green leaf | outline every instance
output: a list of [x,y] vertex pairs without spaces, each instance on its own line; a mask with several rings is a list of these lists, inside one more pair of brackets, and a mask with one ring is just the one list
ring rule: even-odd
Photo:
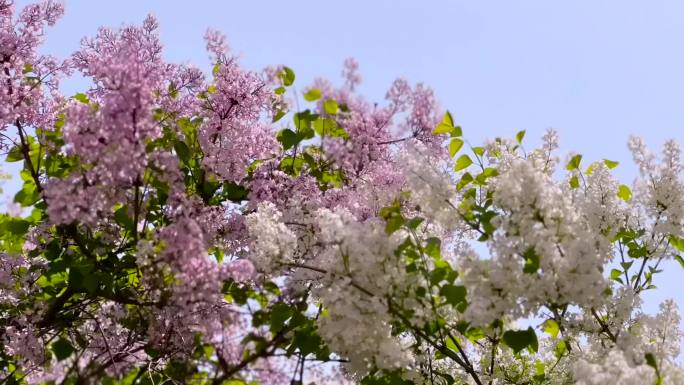
[[435,259],[441,259],[441,239],[434,237],[428,238],[424,247],[424,252],[429,256]]
[[228,380],[221,382],[221,385],[248,385],[244,380],[238,379],[231,379],[229,380]]
[[27,74],[28,73],[33,72],[33,65],[29,63],[26,63],[23,68],[22,71],[23,74]]
[[451,157],[454,157],[462,147],[464,143],[462,139],[457,138],[453,138],[450,143],[449,146],[449,150]]
[[433,130],[433,134],[439,135],[442,134],[448,134],[452,132],[453,128],[453,127],[441,123],[437,125],[437,127]]
[[540,383],[544,381],[545,377],[545,367],[544,363],[540,360],[535,361],[535,375],[533,378]]
[[523,272],[529,274],[533,274],[539,269],[540,265],[540,259],[539,255],[535,252],[534,248],[529,248],[521,255],[525,258],[525,263],[523,268]]
[[212,75],[215,76],[218,72],[220,70],[221,64],[222,63],[218,62],[213,66],[212,71]]
[[249,191],[244,187],[240,185],[233,182],[226,182],[223,186],[222,195],[227,199],[233,202],[239,203],[247,198]]
[[651,353],[646,353],[645,356],[646,363],[650,366],[657,370],[658,370],[657,360],[656,360],[655,356]]
[[610,275],[612,280],[622,283],[622,281],[620,277],[621,276],[623,272],[620,270],[616,269],[612,269]]
[[174,149],[179,158],[183,163],[187,165],[189,163],[191,152],[189,148],[185,142],[179,140],[175,140],[174,143]]
[[591,175],[593,173],[594,169],[596,163],[591,163],[587,168],[585,172],[587,175]]
[[300,138],[296,133],[289,129],[284,129],[279,131],[276,137],[279,142],[281,142],[282,146],[285,151],[295,146],[300,142]]
[[674,247],[676,249],[681,252],[684,252],[684,240],[677,237],[673,235],[670,235],[669,240],[670,245]]
[[582,157],[582,155],[578,154],[574,156],[573,156],[569,162],[566,167],[566,169],[570,171],[579,169],[580,164]]
[[115,210],[114,214],[114,218],[117,223],[124,229],[130,232],[134,231],[134,226],[133,219],[128,215],[128,211],[127,206],[122,206]]
[[607,159],[603,159],[604,164],[610,169],[612,169],[618,166],[619,164],[620,163],[616,161],[612,161]]
[[632,196],[632,193],[630,189],[627,185],[621,184],[618,189],[618,191],[617,196],[623,200],[627,202],[631,200]]
[[78,284],[87,290],[86,291],[90,294],[94,294],[99,286],[100,282],[99,278],[101,278],[96,274],[83,274],[82,281]]
[[452,274],[452,272],[455,273],[448,264],[448,263],[442,260],[436,260],[435,264],[436,268],[432,270],[429,274],[429,280],[431,285],[435,286],[444,281],[449,281],[446,283],[451,283],[457,275]]
[[576,189],[579,187],[579,180],[577,176],[575,175],[570,178],[569,183],[571,187],[571,188]]
[[407,224],[407,225],[410,229],[414,230],[418,228],[418,226],[424,222],[424,218],[418,217],[414,217],[416,218],[412,218]]
[[433,134],[449,134],[453,137],[457,137],[463,135],[460,127],[454,126],[454,122],[451,114],[447,111],[444,116],[442,120],[433,131]]
[[274,115],[272,119],[272,123],[274,123],[278,121],[283,117],[285,116],[287,112],[283,110],[278,110]]
[[303,95],[305,100],[311,102],[318,100],[321,96],[321,90],[316,88],[311,88]]
[[294,83],[295,79],[295,75],[294,71],[290,68],[286,66],[283,66],[280,76],[284,86],[290,86]]
[[472,164],[473,163],[471,159],[467,154],[462,154],[456,161],[454,169],[456,171],[460,171],[466,168]]
[[518,132],[515,137],[517,142],[520,143],[522,143],[522,141],[525,136],[526,132],[525,130],[522,130]]
[[474,178],[473,177],[470,173],[466,172],[462,175],[462,176],[460,180],[457,185],[457,189],[460,191],[461,190],[470,183],[473,182]]
[[472,150],[474,153],[480,156],[482,156],[484,155],[485,149],[482,147],[473,147]]
[[343,128],[338,126],[335,120],[326,118],[317,118],[313,123],[313,128],[316,133],[320,136],[338,137],[347,139],[348,135]]
[[552,338],[556,338],[560,331],[559,325],[556,321],[552,319],[549,319],[544,322],[543,327],[544,332],[548,333]]
[[494,177],[499,175],[499,173],[497,169],[492,167],[486,167],[477,177],[478,182],[480,182],[484,183],[484,182],[487,178]]
[[535,333],[532,327],[528,327],[528,330],[506,331],[503,335],[503,342],[512,349],[516,354],[526,348],[536,353],[538,349],[538,341]]
[[271,331],[276,332],[280,331],[284,327],[285,323],[292,315],[292,310],[286,303],[279,302],[274,305],[271,309],[271,315],[270,320]]
[[452,127],[454,126],[454,121],[452,116],[450,112],[448,111],[446,111],[445,115],[444,115],[441,123],[449,126]]
[[6,222],[7,230],[11,233],[15,235],[22,235],[26,234],[29,228],[30,224],[27,220],[12,218]]
[[333,99],[329,99],[324,102],[324,111],[330,115],[334,115],[338,113],[339,109],[338,103],[334,100]]
[[673,258],[675,258],[682,268],[684,268],[684,258],[681,257],[683,256],[677,255]]
[[90,101],[87,95],[83,93],[76,93],[78,94],[74,95],[74,99],[80,102],[85,104],[89,104]]
[[305,327],[295,331],[294,336],[293,344],[298,348],[301,353],[305,355],[318,352],[323,342],[320,336],[316,333],[314,328],[309,327]]
[[65,115],[66,114],[62,113],[61,114],[60,113],[55,121],[54,126],[55,130],[59,130],[64,126],[65,122]]
[[22,150],[20,146],[18,145],[17,145],[12,147],[8,153],[7,152],[6,162],[15,162],[24,160],[24,158]]
[[300,156],[295,157],[287,156],[282,159],[279,166],[281,170],[285,172],[289,175],[298,176],[304,164],[304,159]]
[[387,234],[391,234],[398,230],[403,225],[405,221],[403,217],[400,215],[392,215],[387,221],[385,230]]
[[36,203],[40,198],[40,194],[32,180],[28,181],[23,185],[22,190],[18,191],[14,197],[14,202],[19,203],[23,207],[27,207],[32,205]]
[[275,89],[274,92],[277,95],[282,95],[286,92],[286,88],[281,86]]
[[391,205],[384,207],[382,207],[379,211],[379,216],[382,218],[386,220],[390,218],[391,216],[395,215],[399,215],[401,211],[401,205],[399,201],[395,200]]
[[654,384],[655,385],[662,385],[663,383],[662,377],[660,373],[656,358],[654,354],[652,353],[646,353],[645,356],[646,363],[654,369],[656,374],[656,380]]
[[455,339],[451,337],[447,337],[446,340],[446,347],[454,351],[458,351],[458,341]]
[[56,358],[60,361],[65,359],[71,355],[75,350],[71,343],[67,340],[63,338],[60,338],[52,344],[51,348]]
[[554,356],[558,359],[559,359],[567,352],[568,348],[568,346],[565,340],[560,340],[556,345],[554,349]]
[[466,296],[467,292],[465,286],[458,286],[450,284],[445,284],[447,285],[442,286],[440,290],[440,295],[445,297],[447,303],[452,304],[450,305],[456,306],[461,303],[465,301]]
[[482,329],[472,327],[474,328],[468,328],[468,329],[465,334],[468,339],[472,342],[475,342],[484,338],[488,336],[487,335]]
[[303,111],[295,113],[293,116],[293,121],[296,128],[300,131],[305,130],[309,130],[311,126],[311,122],[316,119],[316,116],[311,114],[311,111],[307,109]]

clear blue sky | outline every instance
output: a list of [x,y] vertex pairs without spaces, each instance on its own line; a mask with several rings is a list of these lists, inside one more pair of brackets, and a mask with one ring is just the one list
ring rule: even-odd
[[[112,1],[66,0],[66,17],[48,33],[48,41],[43,51],[63,57],[77,50],[81,36],[92,36],[100,25],[116,26],[141,22],[148,12],[159,17],[166,56],[171,61],[192,62],[206,69],[209,65],[202,38],[207,26],[226,32],[233,51],[241,55],[243,65],[256,70],[270,64],[286,64],[295,70],[300,89],[317,75],[338,79],[343,59],[352,56],[359,60],[364,81],[360,90],[371,99],[380,101],[391,82],[398,75],[433,86],[442,105],[450,110],[473,142],[526,129],[532,144],[551,126],[560,132],[563,151],[578,151],[588,159],[607,158],[622,161],[616,172],[626,182],[631,182],[636,172],[625,144],[629,134],[642,135],[655,150],[669,137],[684,143],[684,22],[684,1],[587,0],[583,1],[436,1],[368,0],[322,1],[198,0],[188,1],[154,0],[122,0]],[[666,273],[655,279],[661,290],[647,296],[648,310],[654,310],[661,299],[674,296],[684,308],[684,285],[678,284],[684,277],[684,271],[677,264],[668,264]],[[65,93],[75,92],[80,84],[68,84]],[[17,0],[18,7],[29,2]]]

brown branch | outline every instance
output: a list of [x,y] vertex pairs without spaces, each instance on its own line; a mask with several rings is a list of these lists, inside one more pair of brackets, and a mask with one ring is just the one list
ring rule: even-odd
[[39,178],[38,170],[34,169],[33,163],[30,154],[30,149],[26,138],[23,129],[22,125],[18,118],[15,121],[15,123],[20,139],[22,153],[26,162],[28,168],[33,180],[36,185],[37,190],[40,194],[43,190]]
[[605,333],[611,340],[612,342],[616,343],[617,339],[616,335],[610,331],[609,327],[608,326],[600,317],[594,308],[592,308],[591,311],[592,314],[601,327],[600,331]]

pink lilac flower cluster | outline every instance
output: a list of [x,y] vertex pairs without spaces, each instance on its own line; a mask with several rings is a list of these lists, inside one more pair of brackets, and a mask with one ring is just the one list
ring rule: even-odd
[[[279,77],[284,67],[274,67],[270,77],[244,69],[230,53],[224,36],[212,30],[205,37],[209,57],[216,63],[210,80],[196,67],[167,63],[163,57],[156,18],[150,16],[139,26],[127,26],[117,29],[101,28],[95,37],[83,39],[81,49],[63,61],[36,53],[46,26],[52,26],[63,13],[63,7],[52,0],[29,6],[16,16],[12,1],[0,0],[0,119],[1,147],[31,150],[31,140],[41,146],[37,154],[70,166],[56,171],[43,162],[26,160],[29,180],[44,200],[47,222],[41,224],[42,232],[25,241],[24,254],[2,254],[0,266],[0,304],[15,307],[15,311],[1,315],[10,327],[0,335],[8,355],[24,365],[25,382],[60,381],[77,372],[90,381],[100,375],[121,376],[142,362],[166,362],[193,359],[198,341],[214,347],[215,355],[204,359],[218,359],[226,373],[255,348],[240,341],[249,335],[271,337],[270,331],[252,327],[248,310],[226,298],[224,283],[259,286],[261,268],[245,257],[254,245],[245,225],[245,216],[267,202],[282,210],[297,209],[345,208],[362,220],[377,218],[378,209],[392,201],[405,182],[398,166],[398,151],[410,142],[438,143],[431,131],[439,112],[431,92],[421,85],[414,87],[399,79],[388,93],[386,107],[376,106],[353,93],[361,80],[356,61],[344,62],[344,84],[340,89],[320,79],[311,86],[320,89],[321,101],[313,106],[315,112],[334,121],[346,131],[344,137],[321,137],[319,161],[337,171],[342,183],[322,188],[316,178],[307,174],[295,175],[282,171],[281,162],[287,155],[276,139],[275,109],[288,107],[287,99],[273,89],[280,87]],[[242,376],[273,384],[291,382],[290,371],[303,371],[306,359],[300,362],[282,358],[256,360],[250,374]],[[52,247],[65,249],[50,258],[67,261],[79,255],[91,260],[77,267],[97,278],[79,290],[73,287],[71,271],[54,273],[55,265],[38,257]],[[135,289],[116,291],[100,281],[109,273],[108,264],[129,263],[133,254],[134,268],[126,279]],[[87,91],[68,98],[59,94],[58,79],[77,71],[92,83]],[[77,341],[82,353],[68,366],[45,339],[48,332],[61,341]],[[218,186],[239,186],[247,192],[242,201],[211,203],[211,184]],[[44,288],[66,281],[70,284],[50,301],[32,303]],[[324,100],[335,100],[343,109],[336,117],[325,112]],[[71,317],[71,330],[53,323],[63,313]],[[184,159],[179,141],[193,152],[193,159]],[[337,371],[333,368],[310,373],[321,378]],[[182,119],[193,124],[194,132],[183,129]],[[434,155],[443,156],[444,149],[433,145]],[[222,262],[211,253],[226,255]]]
[[56,112],[63,101],[57,90],[59,77],[69,72],[67,64],[47,55],[40,55],[37,51],[42,41],[45,27],[54,25],[64,12],[63,8],[58,2],[50,1],[27,6],[14,18],[14,3],[10,0],[1,0],[0,5],[0,131],[0,148],[7,148],[11,143],[11,134],[7,132],[10,126],[18,124],[35,127],[50,125],[54,122]]
[[[204,165],[223,179],[229,181],[241,181],[246,175],[247,168],[252,161],[273,156],[277,149],[272,129],[261,121],[262,114],[268,109],[271,93],[261,79],[254,73],[241,69],[235,58],[225,59],[224,55],[222,61],[218,61],[218,68],[215,75],[215,82],[206,101],[201,107],[200,116],[205,118],[199,139],[205,155]],[[213,44],[209,44],[213,50]]]

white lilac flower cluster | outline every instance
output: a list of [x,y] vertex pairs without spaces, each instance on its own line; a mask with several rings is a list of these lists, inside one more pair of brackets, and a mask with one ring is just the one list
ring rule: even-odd
[[534,315],[540,307],[549,303],[572,303],[585,306],[598,306],[608,285],[601,268],[610,257],[610,251],[597,233],[589,226],[565,190],[530,161],[522,159],[511,160],[508,170],[493,182],[494,202],[504,213],[497,217],[498,229],[488,244],[491,259],[463,259],[464,278],[471,289],[471,305],[466,313],[469,319],[479,325],[484,325],[506,314],[516,318]]
[[[426,365],[448,372],[465,383],[476,383],[468,364],[493,384],[510,383],[512,375],[551,384],[651,384],[658,379],[665,384],[680,384],[684,372],[677,362],[682,334],[677,307],[671,300],[661,304],[661,312],[653,317],[641,312],[641,293],[648,288],[660,261],[677,253],[676,246],[669,243],[681,235],[684,192],[680,178],[679,148],[668,141],[662,164],[649,154],[640,140],[632,139],[630,146],[642,174],[632,187],[620,185],[610,172],[616,162],[594,162],[585,170],[569,164],[567,178],[558,178],[557,134],[551,130],[544,138],[543,145],[525,155],[514,142],[501,140],[486,147],[489,164],[498,171],[475,197],[466,198],[456,186],[460,174],[446,171],[439,159],[430,156],[421,145],[410,146],[399,156],[404,167],[405,213],[427,219],[415,228],[387,232],[381,220],[359,218],[345,208],[321,209],[313,213],[289,209],[287,214],[298,226],[287,225],[275,205],[262,203],[246,222],[253,239],[250,258],[262,272],[284,274],[282,266],[290,264],[289,283],[303,288],[302,282],[311,282],[313,293],[326,312],[317,321],[321,335],[332,350],[349,360],[346,369],[360,377],[377,369],[404,369],[404,378],[417,381]],[[422,238],[435,233],[445,241],[438,253],[458,267],[458,279],[453,283],[467,289],[467,306],[457,311],[433,301],[443,293],[436,287],[445,282],[407,270],[406,262],[397,251],[411,239]],[[412,325],[427,326],[432,318],[448,325],[464,324],[482,328],[480,337],[459,338],[458,354],[473,356],[476,363],[441,360],[431,363],[421,354],[439,349],[411,331]],[[514,329],[514,320],[545,317],[556,327],[543,339],[546,322],[538,327],[539,349],[519,356],[504,348],[496,319]],[[481,239],[486,247],[474,246],[472,221],[463,210],[477,205],[483,195],[489,200],[486,207],[494,212],[492,235]],[[414,311],[407,320],[397,311],[398,303]],[[426,262],[429,276],[444,262]],[[403,323],[410,330],[399,333],[392,332],[397,323]],[[608,271],[622,261],[623,274]],[[432,308],[423,298],[432,298]],[[293,255],[303,256],[296,264]],[[527,372],[526,365],[538,368]]]

